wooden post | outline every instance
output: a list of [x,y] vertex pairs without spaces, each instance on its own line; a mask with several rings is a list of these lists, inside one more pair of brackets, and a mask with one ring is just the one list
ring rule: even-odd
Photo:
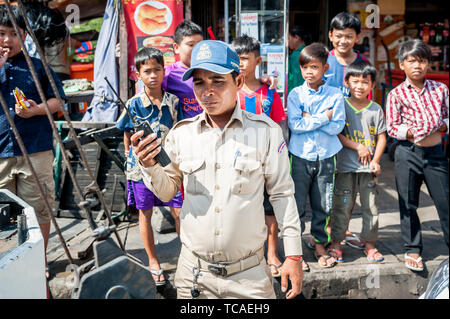
[[[129,97],[128,96],[129,90],[128,67],[128,48],[127,33],[124,15],[123,5],[120,0],[119,17],[119,43],[120,48],[119,69],[119,81],[120,85],[119,92],[120,96],[123,101],[127,101]],[[123,106],[119,106],[121,110]]]

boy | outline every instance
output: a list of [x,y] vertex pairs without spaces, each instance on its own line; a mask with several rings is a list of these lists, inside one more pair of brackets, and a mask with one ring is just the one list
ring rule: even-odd
[[[281,126],[286,119],[286,115],[283,108],[281,100],[276,90],[270,90],[267,84],[264,84],[256,78],[255,73],[256,67],[261,64],[262,60],[260,53],[260,43],[255,39],[246,35],[235,39],[232,43],[233,47],[239,55],[240,65],[240,74],[244,75],[245,81],[243,87],[238,93],[238,97],[241,109],[256,114],[265,114]],[[277,254],[278,234],[278,225],[266,192],[264,193],[265,221],[268,228],[267,247],[267,260],[273,276],[278,278],[280,275],[278,268],[282,266]]]
[[[345,97],[349,97],[349,89],[345,84],[345,76],[348,66],[352,63],[358,61],[367,61],[366,57],[357,52],[354,51],[354,46],[358,43],[361,32],[361,22],[355,15],[347,12],[341,12],[333,18],[330,24],[329,39],[333,46],[328,58],[327,62],[330,66],[328,71],[325,75],[326,79],[328,85],[339,88],[343,93]],[[353,248],[364,249],[364,245],[359,237],[358,237],[347,230],[345,240],[346,244]],[[370,92],[369,99],[372,99],[372,92]],[[327,232],[332,232],[329,228]]]
[[376,205],[377,190],[376,185],[376,177],[380,174],[381,168],[379,163],[386,145],[386,125],[382,108],[368,99],[369,94],[376,84],[376,70],[369,62],[357,61],[349,65],[345,78],[346,84],[350,90],[351,96],[345,99],[346,125],[343,131],[338,136],[343,146],[337,157],[337,170],[331,222],[331,229],[332,245],[328,252],[339,262],[343,262],[341,243],[345,237],[354,205],[356,200],[357,188],[359,189],[361,203],[363,224],[360,237],[365,245],[365,253],[369,262],[380,262],[385,259],[374,246],[378,235],[378,213]]
[[175,95],[179,98],[182,107],[183,119],[190,118],[195,116],[203,111],[196,99],[193,90],[193,82],[191,78],[187,81],[182,81],[182,76],[190,66],[192,48],[199,42],[203,40],[202,30],[200,26],[191,21],[184,20],[176,27],[174,35],[174,51],[179,57],[179,61],[166,67],[164,80],[162,85],[163,89]]
[[341,89],[345,97],[349,97],[349,89],[346,87],[344,82],[346,70],[350,64],[356,61],[367,61],[367,59],[362,55],[354,51],[353,48],[359,41],[361,29],[361,24],[360,20],[350,13],[345,12],[341,12],[333,18],[330,24],[329,39],[333,46],[328,58],[329,70],[325,75],[328,85]]
[[311,231],[315,244],[315,255],[319,265],[326,268],[335,266],[335,259],[326,252],[324,245],[330,241],[329,235],[326,230],[328,223],[332,205],[333,187],[335,168],[335,156],[340,150],[342,146],[337,136],[342,130],[345,124],[345,113],[343,96],[340,90],[323,82],[323,76],[328,70],[327,60],[329,51],[323,44],[313,43],[302,50],[299,58],[302,74],[305,80],[303,85],[292,90],[288,97],[288,123],[291,134],[289,150],[292,155],[292,175],[295,185],[295,196],[302,226],[302,232],[304,228],[303,218],[305,213],[306,197],[309,193],[311,206],[313,211],[311,225]]
[[437,209],[446,244],[449,244],[448,222],[449,214],[449,186],[448,182],[449,164],[441,145],[442,141],[441,132],[448,132],[449,102],[449,90],[445,85],[435,81],[425,79],[432,55],[429,47],[423,42],[418,40],[404,42],[400,47],[398,53],[400,68],[405,72],[406,80],[389,93],[386,111],[388,134],[399,141],[395,154],[395,173],[399,202],[402,235],[405,249],[405,266],[414,271],[420,271],[424,270],[421,254],[423,248],[420,221],[416,211],[419,203],[420,186],[424,180]]
[[309,36],[301,26],[295,26],[289,33],[288,37],[288,41],[289,49],[292,51],[289,56],[288,84],[288,95],[291,90],[303,84],[304,80],[301,74],[300,66],[298,60],[299,56],[301,52],[306,46],[309,42]]
[[[145,120],[149,122],[152,128],[164,145],[165,137],[172,126],[181,119],[182,114],[178,98],[172,94],[163,91],[161,87],[164,77],[164,61],[162,53],[156,48],[143,48],[135,55],[135,63],[137,71],[137,76],[145,85],[144,91],[131,98],[127,103],[130,113],[138,120]],[[168,202],[162,202],[146,187],[142,180],[142,175],[137,164],[137,159],[132,155],[130,139],[133,129],[132,123],[125,109],[115,126],[124,131],[124,143],[127,160],[127,180],[128,205],[135,205],[139,212],[139,229],[148,257],[150,270],[157,286],[165,284],[165,279],[156,254],[151,220],[153,206],[169,206],[176,223],[176,229],[179,236],[179,214],[182,203],[180,191]]]
[[[20,30],[19,34],[16,33],[5,6],[0,4],[0,91],[4,98],[28,153],[33,166],[42,184],[51,205],[54,200],[53,155],[53,139],[51,126],[48,119],[45,106],[42,102],[21,48],[19,37],[24,40],[26,35],[25,30],[25,23],[17,7],[12,5],[11,9]],[[25,161],[2,108],[0,108],[0,188],[6,188],[19,196],[34,208],[44,241],[45,252],[48,243],[50,228],[50,220],[40,195],[36,190],[36,182]],[[51,113],[55,113],[59,108],[59,104],[51,87],[49,80],[46,75],[42,63],[39,59],[31,58],[42,86]],[[12,91],[17,87],[23,91],[30,104],[28,110],[22,109],[16,102]],[[55,73],[51,70],[54,79],[59,93],[63,100],[67,100],[60,82]],[[48,266],[46,260],[46,277],[49,277]]]

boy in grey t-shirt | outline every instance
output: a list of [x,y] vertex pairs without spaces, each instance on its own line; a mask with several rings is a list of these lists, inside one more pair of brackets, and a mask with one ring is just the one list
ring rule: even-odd
[[386,126],[384,114],[380,106],[368,99],[368,95],[375,86],[376,70],[368,61],[358,61],[351,64],[347,71],[345,81],[350,90],[351,95],[345,102],[346,118],[346,124],[344,129],[338,137],[344,147],[337,155],[337,170],[333,203],[333,209],[331,217],[331,232],[332,244],[329,250],[329,254],[336,258],[337,262],[343,262],[342,249],[340,243],[345,237],[345,233],[349,223],[356,198],[357,190],[359,188],[363,220],[362,232],[360,236],[365,246],[364,251],[369,262],[380,262],[384,260],[383,256],[375,247],[375,242],[378,236],[378,213],[376,205],[377,192],[376,187],[376,176],[380,174],[381,168],[379,163],[386,145]]

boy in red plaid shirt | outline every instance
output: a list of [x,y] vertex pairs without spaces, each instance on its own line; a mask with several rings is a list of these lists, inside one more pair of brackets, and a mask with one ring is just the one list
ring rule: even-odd
[[421,256],[423,246],[422,242],[420,221],[417,212],[421,184],[424,180],[429,192],[434,201],[440,220],[445,240],[448,247],[449,189],[448,177],[449,173],[449,163],[442,146],[442,132],[448,132],[449,102],[449,89],[443,84],[435,81],[424,79],[432,56],[430,49],[424,42],[418,40],[404,42],[399,49],[399,56],[400,68],[405,72],[406,80],[389,93],[386,110],[388,135],[400,141],[395,153],[395,172],[399,203],[402,235],[405,245],[405,266],[414,271],[422,271],[424,268]]

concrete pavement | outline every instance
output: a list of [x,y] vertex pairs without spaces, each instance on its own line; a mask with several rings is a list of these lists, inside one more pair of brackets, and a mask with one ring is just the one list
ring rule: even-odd
[[[400,222],[393,164],[385,154],[382,159],[382,173],[379,179],[379,240],[376,246],[384,256],[386,261],[375,265],[368,262],[363,252],[347,246],[343,247],[345,262],[329,269],[321,268],[314,259],[313,251],[307,248],[306,244],[310,237],[309,232],[311,211],[307,211],[305,232],[303,236],[304,257],[311,267],[311,271],[304,274],[303,298],[314,298],[374,298],[379,299],[400,298],[404,299],[417,298],[425,289],[432,272],[450,253],[444,241],[436,210],[425,186],[422,186],[419,213],[422,224],[422,233],[424,245],[423,257],[426,268],[422,273],[415,273],[405,268],[403,260],[403,244],[400,231]],[[158,289],[160,298],[176,298],[176,291],[173,287],[173,278],[181,245],[173,227],[172,232],[164,233],[155,232],[156,249],[162,267],[169,276],[170,284]],[[52,227],[47,256],[53,276],[49,282],[50,289],[54,298],[70,298],[70,273],[66,271],[68,261]],[[75,263],[82,264],[88,260],[77,260],[75,252],[88,240],[90,232],[86,220],[57,218],[58,223],[68,244],[70,250],[74,252]],[[140,237],[137,220],[129,222],[123,222],[118,225],[120,237],[125,244],[126,250],[148,266],[148,262]],[[353,233],[360,234],[362,222],[358,201],[349,227]],[[278,281],[273,281],[278,298],[283,298]],[[283,244],[279,239],[280,256],[283,256]]]

